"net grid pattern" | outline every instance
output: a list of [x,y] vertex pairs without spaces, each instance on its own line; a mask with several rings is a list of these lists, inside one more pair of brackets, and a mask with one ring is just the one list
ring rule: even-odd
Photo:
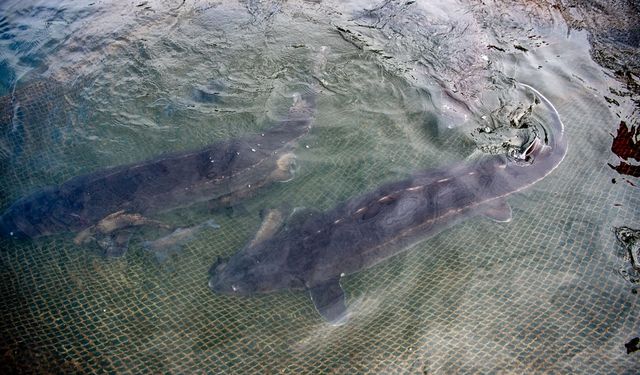
[[[204,206],[159,216],[169,222],[195,224],[213,217],[221,229],[202,231],[166,264],[159,264],[139,245],[152,231],[136,233],[125,257],[105,260],[95,249],[74,246],[72,233],[14,244],[0,239],[0,350],[5,367],[29,372],[182,373],[423,373],[528,372],[637,373],[640,369],[638,358],[624,353],[624,343],[640,332],[640,305],[631,285],[617,273],[624,262],[611,227],[639,222],[640,194],[630,184],[612,184],[603,147],[611,138],[601,124],[611,123],[612,116],[605,104],[577,102],[552,96],[566,125],[570,143],[569,154],[557,170],[530,189],[509,197],[514,219],[509,223],[496,223],[478,216],[417,244],[397,257],[342,280],[353,319],[345,326],[330,327],[321,320],[305,292],[287,292],[243,298],[215,295],[207,287],[207,270],[218,256],[229,256],[241,249],[260,224],[258,211],[285,203],[322,210],[418,168],[434,167],[469,154],[474,146],[462,132],[420,133],[433,114],[418,110],[403,114],[392,113],[379,97],[371,98],[370,112],[328,111],[324,108],[349,108],[344,95],[325,93],[319,97],[315,127],[296,152],[300,166],[293,181],[269,187],[231,213],[209,212]],[[19,87],[24,112],[34,114],[23,118],[25,128],[48,117],[52,123],[39,127],[31,141],[2,134],[1,140],[13,151],[15,167],[1,170],[0,189],[4,206],[25,192],[101,166],[105,161],[85,144],[66,140],[41,143],[57,125],[63,135],[78,131],[80,120],[103,125],[116,120],[101,112],[82,118],[83,101],[69,101],[72,89],[52,82]],[[263,129],[264,107],[244,113],[223,115],[211,127],[196,125],[182,129],[199,141]],[[340,37],[333,34],[334,52],[362,62],[357,66],[344,64],[333,78],[345,85],[365,92],[373,88],[353,83],[349,69],[372,72],[374,82],[392,85],[395,79],[365,53],[349,51]],[[116,152],[104,158],[136,160],[155,152],[161,143],[154,141],[137,148],[121,144],[112,145]],[[289,82],[264,94],[259,92],[252,97],[267,106],[288,107],[284,93],[301,87]],[[405,105],[424,100],[419,91],[404,87],[399,94]],[[236,129],[214,127],[229,120],[240,122]],[[304,62],[307,52],[290,52]],[[78,82],[71,88],[84,92]],[[94,82],[102,91],[111,88]]]

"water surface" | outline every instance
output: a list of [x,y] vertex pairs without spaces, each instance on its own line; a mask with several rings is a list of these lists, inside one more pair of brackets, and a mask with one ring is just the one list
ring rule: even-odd
[[[73,176],[262,131],[286,117],[296,93],[318,90],[315,125],[296,151],[298,166],[294,180],[273,185],[230,209],[211,212],[205,204],[173,211],[155,217],[176,226],[188,226],[214,219],[221,229],[201,232],[162,265],[141,244],[159,236],[156,230],[137,230],[126,256],[106,260],[94,246],[75,246],[72,233],[19,242],[0,240],[1,347],[7,367],[40,371],[173,372],[375,372],[379,373],[528,372],[637,373],[638,352],[627,354],[624,344],[640,334],[638,286],[620,273],[629,263],[612,229],[621,226],[640,227],[638,178],[620,175],[606,164],[618,164],[610,144],[621,120],[637,126],[637,105],[624,80],[591,59],[593,34],[568,26],[561,11],[544,3],[520,5],[442,0],[437,2],[223,1],[59,2],[8,2],[0,7],[0,205],[5,209],[11,202],[44,186],[58,184]],[[514,218],[507,224],[476,217],[421,243],[399,257],[342,280],[353,317],[344,327],[330,327],[318,316],[306,294],[293,292],[244,298],[215,295],[207,287],[207,269],[218,256],[231,256],[254,236],[263,208],[302,207],[322,210],[418,170],[475,160],[486,152],[499,152],[512,111],[529,98],[513,81],[533,85],[553,102],[566,126],[570,151],[560,167],[544,180],[509,198]],[[493,138],[477,129],[495,129]]]

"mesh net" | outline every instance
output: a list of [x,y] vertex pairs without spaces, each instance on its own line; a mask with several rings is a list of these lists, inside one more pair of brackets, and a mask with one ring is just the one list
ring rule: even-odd
[[[385,58],[357,49],[334,30],[315,37],[332,49],[323,80],[314,128],[296,152],[300,166],[293,181],[272,185],[230,212],[213,212],[199,205],[157,217],[175,225],[189,225],[213,218],[221,228],[201,231],[166,263],[159,264],[141,245],[154,231],[137,230],[125,257],[106,259],[93,248],[74,246],[72,233],[25,241],[0,240],[0,348],[4,368],[29,372],[321,373],[424,373],[525,372],[635,373],[640,369],[637,353],[627,354],[624,344],[640,333],[640,305],[635,286],[618,274],[627,262],[611,228],[620,225],[639,226],[639,191],[608,168],[610,134],[618,119],[603,99],[585,93],[587,83],[566,78],[552,57],[564,44],[531,55],[549,60],[550,72],[539,73],[537,61],[519,61],[521,72],[514,77],[531,82],[540,73],[542,83],[559,90],[545,93],[557,107],[567,128],[569,154],[555,172],[529,189],[509,198],[514,218],[511,223],[497,223],[481,218],[470,219],[373,268],[345,277],[342,282],[353,318],[345,325],[333,328],[321,320],[306,293],[289,292],[240,298],[213,294],[207,286],[207,270],[217,257],[233,255],[256,232],[260,209],[284,205],[324,209],[416,169],[438,166],[470,156],[476,149],[465,128],[448,129],[423,93],[386,68]],[[227,99],[212,104],[192,93],[195,79],[175,88],[156,87],[151,96],[123,104],[114,76],[130,78],[143,49],[135,41],[98,69],[105,76],[86,75],[84,81],[60,82],[58,77],[19,85],[0,101],[3,150],[2,207],[30,191],[100,167],[142,160],[168,149],[179,150],[263,129],[290,105],[288,94],[310,83],[309,49],[299,48],[285,35],[276,44],[285,50],[283,57],[266,49],[246,55],[247,36],[224,36],[231,57],[249,59],[227,68],[221,90]],[[289,23],[273,21],[282,3],[248,2],[244,27],[258,27],[267,34],[284,35]],[[170,45],[168,39],[139,32],[128,37],[161,54],[170,48],[179,53],[182,40]],[[199,4],[187,15],[203,25],[217,17]],[[249,82],[239,75],[250,65],[257,65],[264,83]],[[195,37],[182,30],[196,44],[207,41],[212,52],[221,41]],[[151,69],[135,87],[146,87],[156,71]],[[156,130],[138,117],[126,117],[131,112],[154,119]],[[188,70],[169,72],[165,85]],[[300,16],[296,7],[285,21]],[[125,54],[134,67],[122,63]],[[585,75],[598,69],[588,65]],[[129,119],[131,128],[119,126]]]

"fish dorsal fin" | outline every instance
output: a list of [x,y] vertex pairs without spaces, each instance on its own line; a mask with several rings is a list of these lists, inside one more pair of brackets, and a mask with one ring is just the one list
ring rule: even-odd
[[512,210],[508,203],[504,200],[498,200],[500,201],[493,202],[487,205],[482,214],[486,217],[498,222],[510,222],[512,219]]
[[341,325],[345,323],[347,319],[347,311],[344,291],[340,285],[339,277],[337,277],[326,281],[316,286],[309,288],[310,297],[315,307],[322,317],[329,323],[333,325]]

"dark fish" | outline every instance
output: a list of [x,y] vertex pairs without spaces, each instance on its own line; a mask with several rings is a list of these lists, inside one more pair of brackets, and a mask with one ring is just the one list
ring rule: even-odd
[[555,117],[546,141],[536,138],[522,152],[487,157],[472,164],[461,164],[440,169],[423,171],[403,180],[386,184],[376,190],[351,199],[327,212],[308,211],[295,214],[269,238],[251,241],[245,248],[226,261],[218,260],[210,269],[209,287],[216,293],[237,295],[248,295],[288,289],[307,289],[317,310],[329,323],[340,324],[346,320],[346,310],[344,292],[340,285],[340,277],[366,269],[401,252],[417,241],[438,233],[456,223],[473,215],[484,215],[504,223],[511,219],[511,210],[505,199],[509,195],[525,188],[542,179],[555,169],[564,158],[567,147],[563,134],[564,127],[553,105],[537,91],[525,85],[535,92]]
[[[47,187],[16,201],[0,217],[0,236],[31,238],[69,231],[75,232],[89,230],[89,234],[96,233],[95,226],[99,224],[124,227],[136,226],[141,220],[139,216],[173,209],[204,201],[219,201],[230,202],[251,194],[257,189],[275,181],[283,181],[291,178],[291,169],[294,159],[292,152],[298,140],[309,132],[315,109],[315,93],[310,93],[295,98],[288,117],[277,125],[260,134],[218,142],[195,151],[173,153],[138,163],[111,168],[72,178],[59,186]],[[86,233],[81,233],[81,238],[76,238],[77,242],[84,242]]]

